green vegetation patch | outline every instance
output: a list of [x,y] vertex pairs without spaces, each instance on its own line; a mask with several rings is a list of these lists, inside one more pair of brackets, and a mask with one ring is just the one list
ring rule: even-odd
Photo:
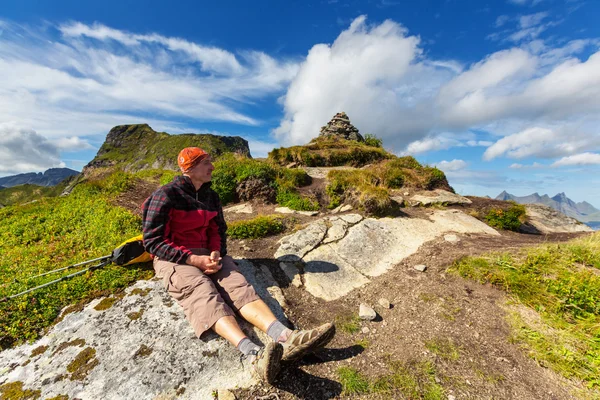
[[482,283],[490,283],[510,293],[517,305],[529,307],[534,315],[539,315],[538,321],[515,314],[509,319],[513,327],[515,340],[528,346],[532,357],[542,364],[552,368],[568,378],[575,378],[586,382],[589,387],[600,388],[600,303],[600,233],[595,234],[566,243],[545,245],[525,250],[517,254],[493,254],[476,258],[465,258],[456,262],[449,270]]
[[425,346],[428,350],[437,355],[443,359],[451,361],[456,361],[459,357],[459,348],[452,340],[445,338],[435,338],[426,342],[425,341]]
[[429,190],[435,188],[450,189],[444,174],[435,168],[421,166],[412,156],[383,161],[361,169],[351,170],[333,170],[328,173],[328,184],[326,188],[326,192],[330,199],[329,208],[334,208],[343,203],[349,203],[362,209],[368,214],[383,215],[389,210],[392,204],[391,196],[391,190],[406,187]]
[[113,297],[109,297],[101,300],[94,308],[94,309],[98,311],[102,311],[107,309],[113,306],[113,305],[117,300],[118,299]]
[[89,373],[89,372],[99,364],[99,362],[95,356],[97,351],[91,347],[87,347],[79,353],[71,363],[67,367],[67,371],[71,373],[70,380],[83,380]]
[[31,389],[23,390],[23,382],[19,381],[4,384],[0,386],[0,400],[32,400],[40,398],[41,394],[41,390],[29,390]]
[[360,317],[356,314],[348,314],[346,315],[338,316],[336,319],[336,327],[342,331],[347,333],[352,334],[359,332],[360,328]]
[[[114,248],[125,240],[138,235],[141,230],[141,219],[126,210],[112,205],[111,200],[127,187],[129,179],[127,174],[119,174],[111,178],[99,179],[78,185],[68,197],[44,198],[30,204],[0,208],[0,219],[4,228],[0,231],[0,298],[10,296],[85,268],[79,267],[37,278],[31,277],[53,270],[110,254]],[[63,281],[4,302],[0,303],[0,348],[4,349],[28,340],[34,340],[55,321],[61,310],[70,305],[114,293],[140,279],[149,279],[153,275],[151,267],[147,263],[123,267],[111,265]]]
[[284,217],[276,215],[270,215],[266,216],[259,216],[250,220],[235,221],[229,224],[227,232],[227,236],[237,239],[255,239],[277,234],[282,232],[285,230]]
[[66,186],[63,182],[57,185],[48,187],[30,184],[25,184],[7,188],[0,189],[0,204],[7,206],[39,200],[46,197],[55,197],[61,194]]
[[312,140],[309,144],[302,146],[295,146],[287,148],[278,148],[271,151],[268,155],[269,160],[281,165],[287,165],[291,163],[295,163],[299,165],[311,167],[328,166],[341,166],[346,165],[355,167],[359,167],[386,159],[394,157],[392,154],[384,150],[381,146],[380,140],[374,137],[369,140],[368,144],[350,140],[346,140],[334,137],[320,137]]
[[343,389],[343,393],[347,395],[357,395],[376,394],[388,396],[388,398],[424,399],[431,400],[441,400],[445,398],[443,389],[435,380],[436,372],[435,365],[429,361],[411,362],[406,363],[395,361],[388,362],[389,373],[385,375],[375,378],[370,378],[362,374],[356,369],[349,367],[342,367],[338,369],[338,375]]
[[494,208],[489,211],[485,217],[485,219],[490,226],[495,228],[514,231],[518,231],[522,224],[525,220],[526,212],[525,206],[520,204],[514,204],[506,210]]
[[266,187],[272,188],[276,194],[276,201],[281,205],[295,210],[306,211],[319,210],[319,203],[314,199],[302,196],[298,192],[297,188],[310,184],[310,178],[303,170],[283,168],[273,163],[256,160],[233,154],[226,154],[214,163],[215,167],[212,178],[212,187],[219,195],[223,205],[233,202],[238,200],[236,190],[239,185],[245,181],[251,179],[259,181]]

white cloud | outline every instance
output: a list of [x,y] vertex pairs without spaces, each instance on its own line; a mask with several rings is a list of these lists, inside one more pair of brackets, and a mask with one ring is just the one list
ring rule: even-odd
[[92,149],[93,147],[89,142],[80,138],[76,136],[70,137],[65,137],[57,139],[53,141],[57,148],[58,149],[64,151],[77,151],[81,150]]
[[65,167],[64,163],[60,161],[58,148],[44,137],[38,134],[33,130],[21,127],[14,123],[0,123],[0,175],[8,175],[43,170],[54,167]]
[[570,156],[564,157],[557,161],[552,164],[553,167],[567,166],[578,165],[600,165],[600,154],[587,152]]
[[459,147],[463,144],[458,140],[440,135],[435,137],[428,137],[421,140],[418,140],[410,143],[402,154],[408,155],[412,154],[416,154],[425,153],[431,151],[443,150],[448,149],[454,147]]
[[434,112],[431,102],[441,84],[457,72],[459,64],[440,63],[436,65],[418,62],[422,54],[417,37],[407,35],[406,29],[393,21],[388,20],[379,25],[369,26],[363,16],[354,20],[348,29],[342,32],[332,45],[320,44],[313,46],[282,101],[285,112],[284,118],[274,134],[282,143],[305,143],[318,134],[319,130],[336,112],[345,111],[358,129],[366,133],[374,133],[383,138],[393,147],[399,148],[418,138],[433,127],[431,117]]
[[112,126],[126,121],[163,123],[180,118],[193,119],[201,121],[224,121],[242,124],[257,125],[260,121],[237,110],[262,98],[281,94],[298,69],[297,62],[275,59],[261,52],[241,51],[237,54],[213,47],[204,46],[177,38],[170,38],[155,34],[136,35],[97,24],[90,26],[79,23],[72,23],[58,27],[64,35],[56,41],[45,31],[38,32],[12,24],[0,43],[0,120],[16,119],[49,136],[48,130],[61,130],[56,136],[96,133],[105,133]]
[[[42,30],[2,22],[3,35],[0,44],[0,121],[16,120],[19,127],[32,127],[59,151],[99,145],[109,129],[118,124],[146,122],[158,130],[184,133],[205,120],[250,125],[264,124],[248,109],[278,97],[285,113],[271,140],[250,141],[254,154],[263,155],[274,146],[307,143],[336,112],[345,111],[362,133],[376,133],[392,151],[416,154],[455,147],[486,147],[486,159],[539,157],[558,158],[599,150],[600,102],[600,41],[596,39],[579,39],[553,46],[533,34],[523,36],[520,45],[490,54],[468,66],[451,59],[437,60],[430,57],[421,39],[393,20],[371,25],[364,16],[355,19],[331,44],[314,44],[304,59],[280,59],[262,52],[247,50],[233,51],[152,33],[138,34],[108,27],[100,24],[88,25],[76,22],[59,26],[60,37],[52,36],[52,29]],[[517,29],[535,29],[553,22],[546,13],[536,13],[503,23],[518,21]]]
[[466,168],[468,164],[463,160],[457,159],[455,159],[451,161],[442,161],[436,164],[436,167],[445,172],[450,172],[462,170]]
[[529,128],[515,134],[509,135],[502,138],[486,149],[483,155],[483,159],[488,161],[503,156],[518,159],[523,159],[528,157],[549,158],[555,158],[575,154],[583,150],[600,148],[600,134],[594,132],[594,127],[590,128],[581,123],[553,127],[552,129],[545,127],[535,127]]
[[511,20],[511,18],[507,15],[502,15],[498,16],[495,23],[495,27],[501,27]]
[[509,166],[509,168],[514,169],[537,169],[547,167],[546,165],[541,164],[537,162],[532,163],[534,164],[529,165],[525,165],[518,163],[514,163]]
[[520,28],[525,29],[533,27],[539,25],[543,20],[549,16],[549,12],[538,12],[538,13],[520,16],[518,20]]

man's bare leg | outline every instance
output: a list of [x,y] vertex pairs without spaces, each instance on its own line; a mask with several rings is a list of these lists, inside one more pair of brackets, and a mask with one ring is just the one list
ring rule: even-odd
[[239,310],[240,315],[247,321],[262,331],[266,333],[269,327],[276,319],[276,318],[270,309],[263,300],[256,300],[245,305],[241,308]]
[[247,336],[241,329],[234,316],[224,316],[217,321],[213,326],[213,330],[220,336],[224,338],[230,342],[233,346],[237,347],[241,340]]

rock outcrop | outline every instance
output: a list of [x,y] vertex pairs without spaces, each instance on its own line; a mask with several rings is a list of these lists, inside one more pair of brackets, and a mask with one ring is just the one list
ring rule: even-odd
[[220,136],[209,134],[183,134],[173,135],[163,132],[157,132],[145,123],[138,125],[120,125],[111,129],[94,159],[83,168],[83,175],[88,176],[93,169],[105,167],[118,166],[126,171],[133,172],[145,169],[161,169],[178,170],[176,159],[179,152],[183,147],[195,146],[203,148],[215,158],[226,152],[236,152],[250,157],[248,142],[244,139],[236,136]]
[[445,190],[439,189],[435,190],[417,194],[412,196],[408,200],[411,206],[415,206],[422,205],[424,206],[436,204],[452,205],[463,204],[470,204],[473,202],[467,198],[454,193],[449,192]]
[[537,204],[526,204],[525,206],[528,219],[528,224],[534,227],[539,233],[563,233],[586,232],[592,232],[593,229],[577,220],[562,213],[549,206]]
[[383,218],[379,219],[365,218],[357,214],[348,214],[320,219],[301,230],[280,240],[280,246],[274,255],[281,262],[280,266],[289,278],[290,264],[295,267],[306,290],[313,295],[328,301],[340,298],[354,289],[369,283],[371,277],[379,276],[409,256],[415,253],[422,244],[450,232],[463,233],[476,233],[499,236],[497,231],[480,221],[458,210],[435,210],[429,215],[429,220],[402,218]]
[[[95,300],[81,311],[68,314],[41,339],[32,344],[27,344],[0,352],[0,385],[21,383],[25,390],[40,391],[40,398],[54,398],[60,395],[82,399],[212,399],[212,390],[249,386],[255,383],[248,364],[241,361],[239,352],[222,338],[209,334],[200,339],[196,337],[180,306],[170,298],[159,279],[139,282],[127,289],[125,295]],[[241,271],[281,321],[286,321],[280,302],[284,296],[267,268],[244,260],[237,260]],[[265,342],[268,337],[244,323],[241,327],[256,340]]]
[[364,138],[360,134],[358,129],[352,125],[348,117],[345,112],[340,112],[335,115],[327,125],[323,126],[320,131],[319,137],[336,137],[348,140],[352,140],[360,142],[364,142]]

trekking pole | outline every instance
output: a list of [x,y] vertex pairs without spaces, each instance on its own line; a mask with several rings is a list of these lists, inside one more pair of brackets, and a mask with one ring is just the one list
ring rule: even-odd
[[[38,286],[24,291],[17,294],[5,297],[0,299],[0,303],[7,301],[11,299],[31,292],[40,289],[67,279],[73,277],[80,275],[88,271],[94,270],[102,267],[108,265],[111,261],[109,260],[110,256],[98,258],[104,260],[96,265],[87,268],[69,275],[67,275],[47,283]],[[82,263],[80,264],[86,264]]]
[[27,280],[29,280],[40,277],[72,268],[79,266],[85,265],[97,261],[103,261],[112,257],[109,255],[89,260],[75,264],[65,267],[49,271],[32,277],[28,277]]

